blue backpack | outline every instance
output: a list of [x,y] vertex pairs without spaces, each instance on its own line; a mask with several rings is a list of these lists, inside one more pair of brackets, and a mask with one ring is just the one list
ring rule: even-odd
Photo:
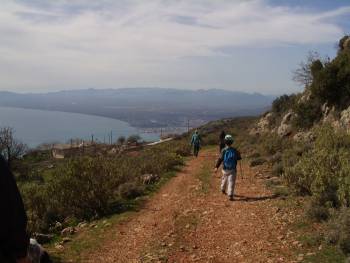
[[224,170],[232,170],[236,169],[237,161],[237,157],[236,150],[232,148],[227,148],[224,153],[223,160],[223,166]]

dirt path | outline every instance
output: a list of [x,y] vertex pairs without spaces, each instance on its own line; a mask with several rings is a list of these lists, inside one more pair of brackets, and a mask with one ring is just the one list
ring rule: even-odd
[[265,187],[263,181],[255,176],[255,172],[244,166],[245,178],[238,177],[236,185],[236,201],[231,202],[218,189],[220,178],[213,176],[211,170],[217,157],[213,149],[201,153],[199,158],[190,160],[182,172],[172,179],[154,196],[147,202],[146,206],[127,222],[118,225],[116,233],[110,240],[106,240],[101,249],[90,254],[83,256],[82,262],[226,262],[294,262],[296,257],[293,253],[293,232],[288,230],[289,217],[279,211],[276,207],[277,201]]

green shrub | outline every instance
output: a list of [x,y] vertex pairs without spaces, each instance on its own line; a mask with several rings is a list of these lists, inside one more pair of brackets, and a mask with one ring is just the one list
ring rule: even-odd
[[318,200],[312,200],[308,205],[306,209],[306,214],[309,218],[318,222],[325,221],[329,218],[330,215],[329,210],[324,204],[320,204]]
[[290,145],[290,141],[288,139],[284,139],[275,134],[271,134],[271,135],[263,137],[262,139],[261,146],[263,154],[268,155],[273,155],[277,153],[277,152],[281,152]]
[[342,251],[346,254],[350,254],[350,212],[349,208],[343,208],[333,216],[333,217],[328,224],[327,228],[325,232],[325,238],[328,243],[333,244],[337,244]]
[[272,111],[279,114],[284,113],[290,109],[294,106],[297,100],[297,96],[294,94],[290,95],[283,95],[275,99],[272,104]]
[[335,207],[341,205],[349,207],[350,203],[350,137],[344,133],[340,132],[335,132],[333,128],[329,126],[319,127],[313,148],[307,149],[301,155],[294,149],[285,152],[283,159],[283,164],[285,168],[284,177],[287,183],[301,193],[307,193],[313,195],[322,203],[330,202]]
[[311,97],[308,101],[295,104],[293,110],[296,114],[296,116],[293,120],[293,125],[298,128],[305,129],[306,129],[310,128],[322,118],[322,109],[321,111],[322,102],[318,99],[314,97]]
[[62,163],[51,169],[38,173],[35,178],[41,178],[40,185],[30,177],[27,182],[21,182],[20,186],[28,213],[29,219],[29,223],[31,231],[46,231],[57,221],[61,222],[68,218],[74,217],[78,220],[87,220],[113,212],[116,207],[127,199],[132,199],[145,193],[145,188],[140,183],[140,177],[144,174],[156,174],[161,176],[170,171],[184,162],[182,157],[188,154],[189,150],[188,143],[182,140],[178,140],[158,145],[141,150],[132,155],[125,154],[121,156],[76,157],[62,161]]
[[46,188],[44,185],[40,185],[33,183],[27,183],[20,188],[25,207],[26,207],[28,219],[28,231],[31,232],[39,231],[48,229],[50,223],[55,221],[54,211],[53,211],[50,200],[51,200],[50,196],[49,196]]

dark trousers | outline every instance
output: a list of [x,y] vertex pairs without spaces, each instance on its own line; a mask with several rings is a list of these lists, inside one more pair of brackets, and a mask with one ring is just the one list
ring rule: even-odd
[[200,151],[200,146],[198,145],[194,145],[194,153],[193,151],[194,155],[194,156],[198,157],[199,149]]

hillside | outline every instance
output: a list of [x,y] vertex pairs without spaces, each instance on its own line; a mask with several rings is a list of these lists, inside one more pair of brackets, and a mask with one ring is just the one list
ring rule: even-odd
[[199,90],[193,91],[189,90],[150,88],[131,88],[129,89],[117,89],[99,90],[95,89],[63,91],[50,93],[37,94],[33,93],[27,94],[20,94],[8,92],[0,92],[0,106],[6,106],[37,109],[61,111],[96,115],[118,119],[125,121],[136,127],[151,127],[182,126],[186,127],[188,118],[194,123],[198,124],[217,119],[235,116],[243,116],[256,115],[260,114],[267,109],[273,100],[273,96],[266,96],[256,93],[252,94],[214,89],[208,90]]
[[[316,226],[317,230],[313,233],[312,237],[317,244],[333,246],[346,256],[350,255],[350,212],[349,208],[350,204],[350,101],[350,36],[345,36],[339,42],[337,56],[333,59],[321,59],[315,56],[310,58],[297,73],[296,78],[304,81],[305,89],[301,94],[284,95],[278,98],[273,102],[271,111],[265,113],[255,124],[249,132],[259,146],[254,154],[257,156],[256,163],[269,161],[272,166],[271,171],[281,179],[282,183],[288,187],[290,193],[296,196],[304,196],[304,202],[305,215],[310,225]],[[325,262],[344,262],[339,259]]]
[[350,38],[346,36],[339,41],[337,56],[331,60],[329,58],[323,59],[318,56],[317,53],[311,53],[306,62],[302,64],[301,68],[296,71],[295,78],[305,85],[305,89],[302,93],[281,96],[273,101],[271,111],[265,113],[264,115],[251,131],[251,134],[256,135],[270,133],[278,134],[281,137],[293,137],[294,141],[309,140],[312,136],[311,128],[327,123],[334,128],[346,130],[350,129]]

